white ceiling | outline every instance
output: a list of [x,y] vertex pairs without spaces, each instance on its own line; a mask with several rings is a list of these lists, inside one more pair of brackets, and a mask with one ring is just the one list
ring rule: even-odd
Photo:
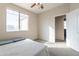
[[30,6],[34,3],[13,3],[16,5],[26,9],[34,13],[39,14],[46,11],[58,6],[62,5],[64,3],[43,3],[44,7],[44,9],[40,9],[36,7],[31,8]]

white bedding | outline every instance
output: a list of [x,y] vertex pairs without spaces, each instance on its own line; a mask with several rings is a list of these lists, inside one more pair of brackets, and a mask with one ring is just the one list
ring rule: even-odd
[[13,43],[8,44],[0,46],[0,56],[36,56],[34,55],[41,56],[47,56],[48,55],[47,48],[46,46],[40,43],[38,43],[29,39],[27,39]]

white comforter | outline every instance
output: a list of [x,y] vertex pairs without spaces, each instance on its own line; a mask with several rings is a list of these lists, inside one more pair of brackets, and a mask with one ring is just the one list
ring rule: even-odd
[[42,45],[44,44],[38,43],[29,39],[27,39],[25,40],[19,41],[17,42],[4,45],[0,46],[0,56],[35,56],[33,55],[43,56],[44,54],[44,56],[48,55],[46,46]]

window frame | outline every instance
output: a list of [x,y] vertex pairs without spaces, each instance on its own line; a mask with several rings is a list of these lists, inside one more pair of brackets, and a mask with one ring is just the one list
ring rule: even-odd
[[[12,8],[7,8],[6,11],[6,23],[5,21],[6,25],[5,23],[6,27],[6,32],[19,32],[28,31],[26,30],[21,30],[21,26],[19,25],[21,24],[20,21],[21,23],[20,18],[20,13],[21,13],[28,16],[28,21],[29,19],[29,15],[22,12],[14,9]],[[18,18],[18,31],[7,31],[7,10],[10,10],[15,11],[19,13]]]
[[30,28],[29,27],[28,28],[29,24],[30,23],[27,23],[28,27],[27,25],[28,29],[24,30],[21,30],[21,25],[20,27],[21,21],[20,15],[23,14],[27,16],[28,16],[28,17],[27,21],[29,22],[29,17],[30,16],[24,13],[20,12],[19,13],[19,19],[20,17],[19,22],[20,22],[19,25],[20,28],[19,31],[26,31]]

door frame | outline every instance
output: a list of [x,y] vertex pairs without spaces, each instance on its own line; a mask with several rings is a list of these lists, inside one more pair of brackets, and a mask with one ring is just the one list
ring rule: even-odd
[[[58,15],[59,16],[65,15],[66,17],[67,18],[67,14],[69,13],[64,13],[66,14],[61,14],[54,16],[54,20],[55,21],[56,21],[55,19]],[[67,41],[67,30],[66,32],[66,43]],[[55,39],[55,44],[56,42],[56,35],[54,41]],[[55,22],[54,25],[54,26],[56,30],[55,24]],[[54,34],[56,34],[55,31]],[[67,20],[66,18],[66,22]]]

